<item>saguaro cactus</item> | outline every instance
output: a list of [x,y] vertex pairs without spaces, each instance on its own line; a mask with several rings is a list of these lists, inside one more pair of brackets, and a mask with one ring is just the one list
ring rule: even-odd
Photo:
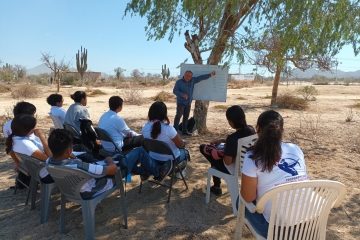
[[166,64],[162,65],[162,72],[161,73],[163,77],[163,81],[166,79],[164,78],[168,79],[170,75],[170,71],[169,68],[166,68]]
[[81,79],[82,83],[83,82],[83,78],[85,71],[86,73],[87,67],[87,49],[85,48],[83,49],[81,45],[81,50],[78,50],[77,54],[76,55],[76,61],[77,71],[79,72]]

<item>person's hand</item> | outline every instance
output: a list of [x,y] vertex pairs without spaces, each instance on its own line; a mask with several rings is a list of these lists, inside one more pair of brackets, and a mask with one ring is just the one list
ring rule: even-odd
[[214,140],[209,143],[212,145],[217,145],[221,143],[223,141],[216,139],[218,140]]
[[36,128],[35,130],[34,128],[34,132],[35,136],[39,137],[43,135],[41,131],[41,130]]
[[106,156],[105,161],[107,164],[107,165],[111,165],[114,164],[112,157],[107,157]]
[[210,73],[211,77],[212,77],[216,75],[216,73],[217,72],[213,71]]
[[188,99],[188,95],[185,93],[181,95],[183,96],[182,97],[186,100]]

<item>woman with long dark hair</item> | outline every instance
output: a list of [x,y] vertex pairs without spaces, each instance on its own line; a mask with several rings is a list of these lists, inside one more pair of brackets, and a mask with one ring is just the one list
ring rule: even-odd
[[[186,149],[184,149],[185,143],[181,138],[175,129],[170,123],[169,119],[167,115],[167,108],[165,103],[158,101],[152,104],[149,109],[148,114],[148,122],[143,126],[142,133],[145,139],[155,139],[167,143],[173,152],[175,157],[179,161],[185,161],[188,153]],[[149,154],[150,158],[151,166],[150,172],[154,175],[154,178],[160,181],[171,172],[171,163],[169,160],[169,156],[150,152]]]
[[[289,182],[307,180],[307,172],[303,153],[297,145],[283,142],[283,118],[277,111],[270,110],[262,113],[258,118],[256,127],[258,135],[258,139],[254,146],[245,156],[242,172],[241,191],[241,195],[245,201],[250,202],[256,201],[266,192],[272,188],[280,184]],[[265,206],[263,214],[255,213],[250,213],[246,208],[245,216],[252,224],[257,232],[266,238],[267,237],[269,217],[270,217],[271,203]]]
[[[236,131],[229,135],[228,135],[226,139],[218,139],[213,141],[209,144],[204,144],[200,145],[200,151],[206,158],[210,163],[211,167],[228,174],[234,174],[235,170],[235,161],[237,153],[238,143],[238,139],[253,135],[255,131],[252,126],[247,125],[245,114],[241,107],[239,105],[235,105],[228,108],[226,112],[226,117],[229,124]],[[214,185],[209,189],[212,193],[218,196],[222,194],[221,183],[221,179],[213,175],[213,181]]]
[[80,123],[79,119],[89,119],[90,121],[90,116],[86,107],[87,103],[87,96],[85,92],[83,91],[76,91],[75,93],[71,95],[71,97],[74,101],[74,105],[73,103],[68,109],[66,113],[64,123],[73,126],[79,133],[80,131]]

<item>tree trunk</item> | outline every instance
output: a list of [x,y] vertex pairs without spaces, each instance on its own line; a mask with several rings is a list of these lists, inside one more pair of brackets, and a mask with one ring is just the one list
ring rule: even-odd
[[60,80],[58,77],[57,82],[57,91],[59,94],[60,90]]
[[272,95],[271,102],[271,106],[275,106],[276,102],[277,95],[278,89],[278,87],[280,80],[281,71],[282,67],[278,65],[276,69],[275,76],[273,84]]

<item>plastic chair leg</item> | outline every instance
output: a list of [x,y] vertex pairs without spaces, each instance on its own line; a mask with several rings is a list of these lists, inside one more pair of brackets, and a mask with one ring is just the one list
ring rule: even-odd
[[35,205],[37,192],[38,182],[36,180],[32,180],[30,184],[31,200],[31,208],[29,209],[33,210],[35,209]]
[[64,221],[65,216],[66,200],[64,195],[62,193],[61,195],[61,200],[60,217],[60,232],[63,233],[64,233],[65,229]]
[[40,218],[40,223],[42,224],[48,221],[49,212],[51,196],[51,188],[50,184],[41,184],[41,197]]
[[207,183],[206,193],[206,197],[205,201],[207,205],[210,201],[210,192],[211,176],[213,176],[209,173],[208,172]]
[[233,212],[234,216],[237,216],[238,211],[237,210],[236,202],[239,195],[239,186],[233,182],[232,181],[228,181],[231,179],[227,180],[226,181],[226,185],[227,183],[228,190],[230,194],[232,205]]
[[81,205],[82,209],[83,220],[85,233],[85,239],[90,240],[91,238],[91,240],[95,238],[94,234],[95,232],[95,211],[96,205],[90,200],[88,201],[83,201]]

